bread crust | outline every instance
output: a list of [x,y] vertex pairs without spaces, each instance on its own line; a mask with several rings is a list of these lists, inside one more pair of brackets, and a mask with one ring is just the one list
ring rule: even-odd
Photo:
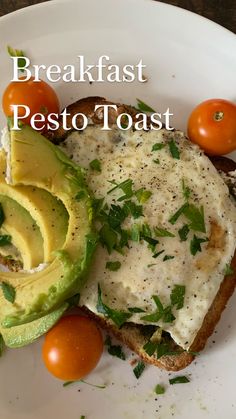
[[[98,322],[104,328],[112,333],[132,350],[136,352],[145,362],[150,363],[169,371],[178,371],[188,366],[194,360],[194,355],[186,351],[184,351],[178,355],[164,356],[157,360],[154,356],[149,357],[142,347],[146,341],[141,335],[137,326],[132,324],[128,324],[119,329],[108,319],[100,317],[83,307],[83,311]],[[226,276],[221,284],[218,292],[209,310],[204,319],[201,327],[189,351],[198,352],[204,348],[209,337],[213,332],[215,327],[219,320],[224,309],[236,286],[236,252],[231,264],[234,274]],[[70,113],[67,123],[70,129],[66,132],[62,126],[62,120],[59,121],[60,125],[59,130],[46,132],[46,136],[55,143],[59,143],[65,139],[72,130],[72,117],[78,113],[83,113],[90,119],[92,123],[100,125],[102,123],[103,115],[100,111],[94,111],[95,105],[116,104],[101,97],[87,97],[76,102],[68,106],[66,111]],[[211,157],[210,159],[218,171],[223,171],[227,173],[236,169],[236,163],[225,157]],[[116,103],[117,107],[117,113],[114,109],[109,112],[109,122],[114,123],[117,116],[124,112],[129,113],[132,117],[136,116],[139,111],[131,106]],[[82,119],[78,118],[77,125],[82,127]]]

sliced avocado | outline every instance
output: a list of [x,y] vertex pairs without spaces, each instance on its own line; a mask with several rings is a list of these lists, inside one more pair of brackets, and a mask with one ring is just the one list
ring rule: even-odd
[[[1,272],[0,280],[9,283],[15,288],[16,294],[14,304],[8,302],[1,292],[0,299],[0,317],[3,327],[11,327],[32,321],[45,315],[60,305],[68,298],[79,292],[85,280],[85,271],[89,264],[97,242],[97,237],[91,230],[91,207],[90,198],[84,183],[82,172],[79,166],[75,165],[63,152],[45,138],[27,126],[23,126],[19,131],[11,131],[11,142],[10,167],[12,183],[16,189],[19,184],[45,189],[63,202],[69,214],[69,220],[66,238],[61,251],[57,252],[56,258],[42,271],[29,274],[9,272]],[[76,196],[80,190],[84,192],[84,200],[77,200]]]
[[[23,269],[27,270],[37,266],[44,261],[43,246],[43,240],[39,228],[28,211],[27,211],[14,200],[3,195],[0,195],[0,201],[4,214],[4,220],[2,228],[5,232],[11,236],[12,243],[20,252],[23,262]],[[2,249],[0,248],[0,254]]]
[[28,345],[41,336],[47,332],[60,318],[68,307],[68,303],[64,303],[61,307],[54,311],[36,320],[29,323],[14,327],[6,329],[2,328],[1,330],[1,334],[5,343],[5,345],[11,348],[17,348]]
[[33,186],[16,186],[14,187],[6,183],[5,179],[6,167],[6,156],[4,150],[0,150],[0,194],[8,197],[14,200],[28,211],[36,222],[39,228],[43,238],[44,262],[50,262],[54,257],[52,252],[61,248],[65,240],[68,224],[68,214],[63,204],[57,199],[45,190],[37,188]]

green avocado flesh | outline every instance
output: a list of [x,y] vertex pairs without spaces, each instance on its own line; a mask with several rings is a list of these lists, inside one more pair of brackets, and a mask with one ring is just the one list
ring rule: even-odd
[[[32,217],[35,221],[43,238],[43,262],[49,262],[54,259],[53,252],[60,249],[63,245],[66,236],[68,225],[68,214],[63,204],[58,199],[48,192],[42,189],[31,186],[26,186],[20,185],[12,186],[6,183],[5,177],[6,169],[6,155],[3,149],[0,152],[0,194],[12,199],[24,208]],[[18,229],[20,229],[20,219],[18,219]],[[31,249],[32,252],[35,249]]]
[[[91,201],[85,185],[81,168],[76,165],[58,148],[41,135],[27,126],[23,126],[19,131],[10,130],[10,139],[11,151],[8,157],[8,163],[11,175],[11,187],[15,189],[28,187],[43,191],[60,201],[64,205],[69,218],[64,221],[66,228],[66,234],[61,249],[53,254],[54,258],[43,270],[39,270],[32,273],[24,272],[0,272],[0,281],[5,282],[14,287],[16,292],[14,303],[8,301],[0,289],[0,322],[3,328],[9,328],[29,323],[29,329],[34,321],[43,317],[57,309],[70,297],[79,292],[85,281],[85,274],[96,246],[97,236],[93,233],[91,225],[92,219]],[[76,201],[76,195],[83,189],[85,199]],[[17,203],[19,201],[14,194]],[[37,223],[37,217],[33,216]]]
[[[35,267],[44,262],[43,245],[43,240],[39,228],[27,210],[20,205],[14,200],[3,195],[0,195],[0,203],[2,207],[4,215],[4,221],[2,227],[4,234],[10,235],[12,244],[17,248],[21,255],[23,263],[23,269],[27,270]],[[2,254],[3,247],[0,247],[0,253]]]
[[29,323],[9,328],[2,328],[1,333],[5,343],[5,345],[11,348],[18,348],[29,344],[47,332],[60,318],[68,307],[68,303],[64,303],[61,307],[50,313],[36,320]]

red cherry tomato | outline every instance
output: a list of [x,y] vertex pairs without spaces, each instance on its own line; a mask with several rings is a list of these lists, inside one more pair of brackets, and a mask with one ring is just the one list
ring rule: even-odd
[[236,149],[236,104],[230,102],[222,99],[212,99],[201,103],[192,112],[188,121],[188,135],[191,141],[198,144],[208,155],[219,155],[226,154]]
[[45,365],[50,373],[62,380],[78,380],[85,376],[95,368],[101,356],[103,349],[103,342],[102,335],[100,331],[92,320],[86,317],[78,315],[69,315],[60,319],[58,323],[46,334],[42,350],[42,354]]
[[[24,105],[30,107],[30,115],[26,118],[21,121],[29,125],[30,125],[30,119],[34,113],[42,113],[46,118],[49,113],[59,113],[60,107],[58,98],[54,90],[45,82],[41,80],[38,82],[33,81],[32,76],[28,81],[18,82],[11,82],[7,87],[3,94],[2,105],[4,113],[7,117],[13,116],[13,105]],[[34,125],[38,128],[42,128],[43,123],[37,121]],[[23,116],[25,112],[24,108],[19,108],[19,116]],[[20,77],[20,79],[23,80],[24,76]]]

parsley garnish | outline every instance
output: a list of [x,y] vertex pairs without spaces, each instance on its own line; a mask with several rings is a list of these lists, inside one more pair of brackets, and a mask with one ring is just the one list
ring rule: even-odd
[[140,377],[142,374],[145,368],[145,365],[143,361],[139,361],[135,368],[134,367],[133,372],[134,374],[137,379],[140,378]]
[[100,233],[100,241],[102,245],[106,247],[109,254],[110,254],[115,247],[117,243],[117,234],[109,225],[105,223],[100,230],[99,235]]
[[11,303],[13,304],[15,300],[16,292],[15,288],[10,284],[5,282],[1,282],[0,285],[0,286],[2,289],[3,294],[5,299]]
[[5,219],[5,217],[2,206],[0,203],[0,227],[1,227]]
[[189,198],[191,194],[191,191],[189,187],[185,185],[185,182],[183,178],[182,180],[182,189],[183,195],[186,201],[188,201]]
[[228,264],[227,263],[224,270],[224,274],[226,275],[230,275],[234,274],[234,271],[232,267]]
[[11,244],[11,236],[9,235],[0,235],[0,247],[1,247]]
[[[152,153],[154,151],[158,151],[164,148],[166,144],[162,143],[155,143],[152,147],[152,151],[151,149]],[[158,161],[159,163],[159,160]]]
[[152,193],[153,192],[143,189],[145,188],[141,188],[135,192],[135,194],[137,198],[138,202],[140,202],[142,204],[144,203],[151,197]]
[[153,112],[155,113],[156,111],[144,102],[137,98],[137,108],[142,111],[145,112],[151,112],[149,113]]
[[89,165],[91,169],[96,171],[101,172],[101,162],[97,159],[92,160],[89,164]]
[[173,225],[177,222],[178,218],[182,215],[185,209],[188,205],[187,203],[186,203],[182,205],[176,212],[169,220],[169,222]]
[[119,327],[121,327],[132,315],[131,313],[125,312],[112,309],[103,303],[101,296],[101,288],[99,284],[98,285],[98,299],[96,307],[98,313],[104,314],[105,316],[109,318]]
[[158,384],[155,386],[155,393],[158,395],[164,394],[165,393],[165,389],[162,385]]
[[132,313],[143,313],[146,311],[142,309],[137,307],[131,307],[127,309],[129,310],[128,311]]
[[133,201],[129,200],[124,203],[123,210],[126,215],[126,216],[130,215],[135,219],[139,218],[139,217],[143,216],[143,209],[142,205],[136,205]]
[[154,159],[153,162],[157,164],[160,164],[160,160],[158,159]]
[[186,218],[190,221],[189,228],[195,231],[199,231],[204,233],[206,232],[204,216],[204,210],[202,205],[199,210],[194,204],[192,204],[184,203],[179,209],[169,220],[170,224],[175,224],[179,217],[183,214],[184,214]]
[[201,243],[203,243],[209,241],[209,239],[205,238],[206,239],[197,237],[194,233],[194,235],[193,238],[190,243],[190,251],[193,256],[195,256],[197,252],[201,252],[202,251],[201,247]]
[[152,356],[157,349],[157,347],[158,343],[156,342],[148,341],[143,347],[143,348],[148,355],[151,356]]
[[203,232],[204,233],[206,232],[204,216],[204,210],[202,205],[199,210],[194,204],[189,204],[184,208],[183,212],[184,214],[189,220],[190,221],[189,228],[195,231]]
[[76,201],[80,201],[86,198],[87,196],[86,192],[82,190],[80,191],[76,194],[75,199]]
[[171,260],[171,259],[175,258],[175,256],[169,255],[165,255],[163,259],[163,261]]
[[116,185],[106,193],[109,194],[113,192],[113,191],[117,189],[121,189],[124,194],[124,195],[119,198],[118,197],[118,201],[122,201],[128,199],[132,197],[134,193],[133,190],[133,182],[131,179],[127,179],[119,184],[118,184],[114,181],[110,181],[108,182],[114,185]]
[[104,385],[96,385],[83,380],[76,380],[72,381],[67,381],[63,383],[63,387],[66,387],[72,384],[77,383],[82,383],[90,386],[93,387],[100,389],[104,389],[107,387]]
[[172,306],[176,306],[177,311],[178,310],[182,308],[184,304],[184,299],[185,295],[186,287],[181,285],[176,284],[172,290],[171,293],[170,297]]
[[131,239],[132,241],[139,242],[140,240],[140,226],[137,224],[133,224],[131,230]]
[[158,322],[159,320],[163,320],[163,322],[168,323],[172,323],[175,319],[174,315],[173,315],[171,310],[172,308],[171,306],[167,306],[164,308],[158,296],[154,295],[152,297],[157,307],[157,310],[154,312],[148,315],[142,317],[141,320],[144,320],[150,322]]
[[106,268],[110,270],[111,271],[116,271],[120,269],[121,265],[122,264],[118,261],[108,261],[106,264]]
[[162,357],[163,356],[169,356],[178,355],[183,352],[183,350],[177,351],[171,350],[171,349],[167,343],[161,343],[149,341],[143,347],[143,348],[148,355],[151,356],[156,352],[156,358],[158,359]]
[[126,358],[126,357],[123,351],[121,346],[119,345],[112,345],[111,339],[108,335],[104,343],[107,347],[108,353],[113,356],[118,357],[120,359],[125,360]]
[[180,159],[180,153],[175,141],[172,139],[168,144],[170,152],[173,158],[178,159]]
[[2,336],[0,333],[0,358],[2,356],[4,348],[4,341]]
[[26,65],[25,54],[22,50],[15,49],[9,46],[7,46],[7,50],[9,55],[12,57],[22,57],[18,59],[18,67],[21,72],[24,72],[24,69]]
[[165,250],[162,250],[156,253],[154,253],[152,257],[155,258],[156,258],[161,255],[164,251]]
[[81,415],[80,418],[81,419],[85,419],[85,415]]
[[185,225],[180,229],[178,231],[179,236],[181,241],[186,241],[190,230],[188,225],[187,224]]
[[158,228],[160,227],[155,227],[154,230],[155,235],[158,237],[175,237],[175,235],[167,230],[168,229]]
[[171,379],[169,379],[169,383],[172,385],[174,384],[185,383],[189,383],[190,381],[188,377],[184,376],[179,376],[175,377]]

